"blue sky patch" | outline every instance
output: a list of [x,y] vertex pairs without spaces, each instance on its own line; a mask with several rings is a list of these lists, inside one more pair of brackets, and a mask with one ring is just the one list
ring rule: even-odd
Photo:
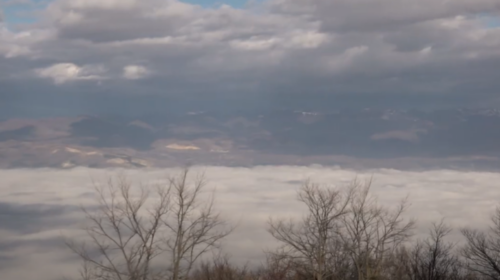
[[[36,21],[35,11],[45,7],[52,0],[0,0],[0,9],[3,11],[5,22],[9,25],[32,23]],[[187,3],[199,5],[206,8],[214,8],[224,4],[237,8],[243,8],[250,2],[262,2],[262,0],[192,0],[180,0]]]
[[19,24],[32,23],[36,21],[36,17],[35,12],[45,7],[51,1],[49,0],[0,0],[0,7],[3,11],[4,19],[7,24],[12,25]]
[[499,28],[500,26],[500,17],[498,16],[487,15],[489,16],[483,16],[482,20],[487,28]]
[[9,7],[3,8],[4,18],[5,22],[9,24],[31,23],[35,21],[35,17],[30,13],[30,9],[25,7],[16,6],[13,6]]

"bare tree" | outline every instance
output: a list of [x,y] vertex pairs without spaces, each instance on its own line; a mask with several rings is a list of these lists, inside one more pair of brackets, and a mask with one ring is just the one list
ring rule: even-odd
[[94,211],[82,208],[90,225],[85,229],[88,238],[87,242],[68,241],[66,245],[84,261],[81,278],[87,280],[134,280],[167,279],[176,280],[185,279],[200,256],[217,247],[220,241],[232,231],[214,209],[214,200],[213,193],[206,202],[200,195],[206,183],[204,176],[197,176],[192,185],[188,180],[189,168],[185,168],[179,176],[169,177],[167,185],[158,186],[152,197],[149,188],[141,187],[138,195],[134,195],[132,185],[123,175],[115,181],[110,179],[105,187],[96,187],[98,210]]
[[166,242],[167,248],[171,254],[172,260],[170,270],[172,274],[172,280],[185,279],[199,258],[211,249],[218,248],[220,240],[230,234],[233,228],[228,226],[220,217],[218,213],[214,211],[214,196],[210,197],[207,202],[201,203],[200,194],[206,183],[204,175],[197,176],[192,186],[187,182],[189,171],[186,167],[179,176],[169,178],[169,186],[172,193],[171,206],[171,216],[163,224],[171,231]]
[[155,274],[151,269],[152,260],[160,253],[160,240],[159,236],[163,220],[169,212],[170,193],[168,189],[157,188],[157,202],[150,206],[145,206],[150,192],[146,188],[142,187],[138,196],[132,196],[131,184],[122,175],[115,181],[110,179],[105,187],[96,187],[98,211],[92,211],[82,208],[90,225],[85,228],[89,242],[78,243],[70,240],[67,244],[71,250],[77,254],[85,263],[81,275],[82,279],[97,279],[140,280],[155,279]]
[[392,254],[387,254],[384,269],[385,269],[384,274],[386,279],[403,280],[411,280],[410,276],[408,272],[409,268],[411,265],[411,249],[404,245],[397,248]]
[[402,216],[407,207],[407,203],[406,199],[402,200],[400,204],[394,209],[390,209],[379,205],[375,197],[370,196],[371,179],[363,185],[354,179],[353,186],[355,191],[351,197],[349,205],[346,209],[348,214],[342,216],[342,230],[340,235],[344,243],[355,266],[356,279],[361,280],[382,279],[382,269],[385,264],[386,256],[394,254],[401,244],[410,238],[415,221],[411,219],[407,221]]
[[462,229],[461,231],[466,240],[466,244],[462,250],[462,255],[466,261],[467,267],[470,271],[484,276],[490,279],[500,279],[500,208],[497,208],[491,218],[493,225],[490,227],[488,232],[483,232],[467,228]]
[[268,230],[271,235],[283,245],[281,249],[281,258],[286,258],[293,263],[296,269],[303,268],[303,271],[311,273],[311,279],[322,280],[331,277],[333,273],[330,266],[337,259],[344,259],[338,255],[344,252],[337,247],[339,241],[340,221],[343,216],[347,214],[347,210],[352,194],[353,189],[348,189],[344,191],[331,188],[321,187],[317,184],[307,181],[298,193],[298,200],[307,206],[308,212],[301,222],[278,220],[270,220]]
[[193,273],[190,278],[192,280],[248,280],[257,279],[258,276],[247,268],[246,266],[240,267],[234,265],[229,262],[229,256],[225,255],[215,255],[211,261],[205,261],[201,263],[198,267]]
[[442,221],[439,223],[433,223],[432,227],[430,231],[430,235],[427,239],[418,241],[410,251],[409,257],[409,261],[406,268],[408,279],[415,280],[455,280],[462,279],[463,275],[461,268],[460,260],[454,252],[455,243],[448,242],[444,241],[452,229],[446,225]]
[[300,267],[297,267],[292,258],[286,253],[281,250],[279,250],[272,252],[268,252],[266,255],[266,262],[264,266],[260,270],[258,274],[261,280],[287,280],[296,279],[298,274],[298,270],[300,270]]

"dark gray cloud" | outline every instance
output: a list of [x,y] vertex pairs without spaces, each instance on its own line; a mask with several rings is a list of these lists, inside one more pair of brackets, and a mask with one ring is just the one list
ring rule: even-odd
[[[205,107],[219,110],[238,105],[243,108],[288,107],[306,102],[312,107],[330,106],[384,107],[417,107],[465,105],[497,105],[500,82],[500,29],[485,23],[486,19],[497,18],[500,6],[496,0],[423,1],[411,0],[400,1],[384,0],[374,1],[270,0],[256,7],[241,10],[225,6],[207,9],[173,0],[166,1],[152,0],[101,1],[55,0],[41,10],[42,18],[37,23],[17,29],[0,28],[0,80],[2,107],[13,105],[20,112],[38,112],[42,115],[116,111],[146,111],[161,104],[170,109]],[[34,109],[33,99],[40,101]],[[182,106],[171,106],[172,101]]]
[[34,134],[34,130],[36,129],[32,126],[27,126],[17,129],[16,129],[5,131],[1,131],[0,134],[0,142],[2,141],[15,140],[20,141],[25,140],[31,138]]
[[322,28],[343,32],[370,32],[374,31],[385,32],[407,26],[424,22],[446,19],[462,16],[477,16],[478,14],[495,13],[500,10],[500,5],[498,1],[492,0],[461,0],[453,1],[439,0],[435,1],[429,0],[420,1],[408,0],[399,1],[391,0],[380,0],[374,1],[370,0],[352,1],[345,0],[333,1],[315,0],[311,1],[307,0],[275,0],[271,2],[273,8],[280,12],[296,14],[307,14],[322,21]]
[[24,204],[20,204],[0,202],[0,230],[7,230],[19,234],[30,234],[38,232],[42,230],[48,230],[61,225],[66,224],[71,221],[63,217],[81,209],[76,205],[64,205]]

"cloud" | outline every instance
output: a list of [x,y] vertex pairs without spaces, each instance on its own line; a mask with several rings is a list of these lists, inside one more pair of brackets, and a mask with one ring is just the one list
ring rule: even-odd
[[[372,191],[384,205],[391,206],[409,194],[411,205],[406,216],[418,218],[418,234],[424,233],[431,222],[445,218],[447,222],[456,228],[464,226],[483,227],[487,225],[489,215],[499,201],[495,200],[500,194],[497,183],[500,178],[498,173],[439,170],[420,172],[410,172],[388,169],[356,170],[317,166],[304,167],[290,166],[257,166],[252,168],[198,167],[198,171],[204,170],[209,180],[208,189],[217,189],[216,205],[222,216],[230,221],[239,225],[235,232],[227,239],[224,248],[231,255],[234,262],[244,264],[249,260],[251,265],[258,265],[263,257],[263,249],[277,246],[265,229],[269,216],[299,218],[305,209],[296,200],[296,191],[303,180],[310,178],[317,182],[334,186],[346,186],[357,174],[360,179],[374,177]],[[2,268],[2,280],[33,279],[47,280],[74,274],[79,263],[62,244],[61,235],[77,236],[81,233],[78,229],[83,225],[83,216],[78,210],[79,205],[93,206],[91,178],[98,182],[105,182],[106,178],[124,171],[136,186],[141,182],[148,184],[165,183],[166,175],[175,169],[121,170],[113,169],[103,170],[78,168],[73,170],[29,169],[0,170],[0,210],[10,214],[1,216],[0,241],[0,257],[8,266]],[[459,232],[453,231],[452,238],[459,238]],[[26,270],[27,265],[32,269]]]
[[[200,100],[201,104],[215,110],[209,101],[246,99],[245,104],[268,104],[282,107],[284,103],[322,105],[331,101],[362,107],[372,106],[375,100],[394,106],[470,105],[498,104],[497,90],[500,86],[497,71],[500,66],[500,29],[491,27],[484,19],[485,13],[494,18],[500,11],[498,0],[466,0],[448,1],[420,0],[335,1],[323,0],[272,0],[244,9],[236,9],[225,5],[215,8],[205,8],[175,0],[137,0],[115,1],[54,0],[39,11],[40,21],[15,30],[0,31],[0,73],[9,72],[9,78],[4,78],[3,87],[38,83],[27,75],[33,69],[46,69],[56,65],[67,65],[45,75],[59,84],[77,80],[92,80],[103,75],[93,73],[79,76],[79,66],[102,64],[107,70],[108,84],[105,90],[100,87],[86,87],[88,103],[95,103],[91,98],[121,93],[120,100],[139,92],[147,95]],[[141,68],[125,68],[139,63],[154,71],[154,75],[143,75]],[[147,79],[147,83],[126,83],[127,76]],[[55,87],[35,85],[39,91],[53,92]],[[30,96],[35,94],[24,88],[17,95]],[[76,85],[65,87],[67,93],[79,91]],[[122,110],[135,104],[130,101],[124,101]],[[22,102],[31,98],[20,98],[18,106],[26,106]],[[116,99],[110,98],[109,106],[116,106]]]
[[148,75],[149,71],[146,67],[138,65],[129,65],[123,68],[123,76],[125,79],[134,80],[143,78]]
[[64,220],[64,214],[68,214],[72,212],[79,211],[79,207],[77,205],[69,206],[34,204],[27,205],[3,202],[0,202],[0,207],[2,215],[0,218],[0,230],[11,231],[22,235],[39,233],[42,230],[49,230],[58,225],[63,225],[67,226],[69,221],[70,224],[72,220]]
[[72,63],[59,63],[50,66],[46,68],[37,69],[36,73],[39,77],[44,78],[52,79],[55,84],[62,84],[73,81],[80,80],[101,80],[105,78],[102,74],[106,71],[103,67],[99,66],[88,66],[88,65],[81,67]]
[[412,129],[408,130],[396,130],[380,133],[373,134],[370,138],[370,139],[375,140],[379,140],[396,139],[411,142],[417,142],[421,139],[419,139],[419,134],[421,133],[425,134],[427,131],[424,129]]
[[481,13],[498,12],[500,5],[497,0],[462,0],[452,1],[440,0],[436,1],[430,0],[417,1],[413,0],[405,0],[401,1],[391,0],[379,0],[375,1],[369,0],[354,1],[344,0],[335,1],[315,0],[275,0],[271,2],[271,6],[277,11],[290,14],[307,14],[321,20],[323,28],[336,30],[343,32],[356,32],[360,31],[364,32],[378,30],[386,31],[394,27],[399,28],[418,23],[446,18],[452,18],[460,15],[465,16],[476,15]]
[[12,58],[28,56],[33,54],[29,46],[29,45],[37,40],[36,35],[32,34],[29,32],[21,32],[15,33],[9,30],[2,25],[0,20],[0,55],[4,56],[5,58],[12,59]]
[[60,4],[71,9],[83,9],[90,10],[94,9],[99,10],[127,10],[131,9],[136,5],[137,1],[135,0],[76,0],[70,1],[64,0],[66,1],[60,1]]

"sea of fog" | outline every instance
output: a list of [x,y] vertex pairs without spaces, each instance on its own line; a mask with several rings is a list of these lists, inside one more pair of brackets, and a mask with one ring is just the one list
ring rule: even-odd
[[[406,215],[417,218],[418,222],[417,235],[425,232],[431,222],[444,218],[447,223],[457,228],[464,226],[486,227],[491,212],[500,200],[500,173],[466,172],[439,170],[420,172],[411,172],[385,169],[357,171],[325,167],[267,166],[247,168],[211,167],[195,167],[193,173],[204,171],[208,180],[207,190],[216,189],[216,206],[224,218],[237,225],[235,232],[224,242],[224,250],[232,256],[232,260],[239,264],[258,264],[262,259],[264,249],[271,249],[276,245],[266,231],[266,223],[269,217],[299,217],[304,210],[296,200],[296,191],[304,180],[311,179],[316,182],[340,187],[345,186],[356,177],[363,180],[373,177],[372,191],[384,205],[392,206],[408,195],[411,205]],[[156,184],[164,182],[168,175],[179,171],[174,169],[129,170],[76,168],[71,170],[35,169],[0,170],[0,274],[2,280],[36,279],[41,280],[52,280],[74,275],[77,271],[79,262],[65,247],[61,236],[79,236],[83,220],[80,205],[92,206],[93,183],[105,182],[108,177],[123,173],[138,186],[142,184]],[[460,235],[454,231],[455,238]]]

